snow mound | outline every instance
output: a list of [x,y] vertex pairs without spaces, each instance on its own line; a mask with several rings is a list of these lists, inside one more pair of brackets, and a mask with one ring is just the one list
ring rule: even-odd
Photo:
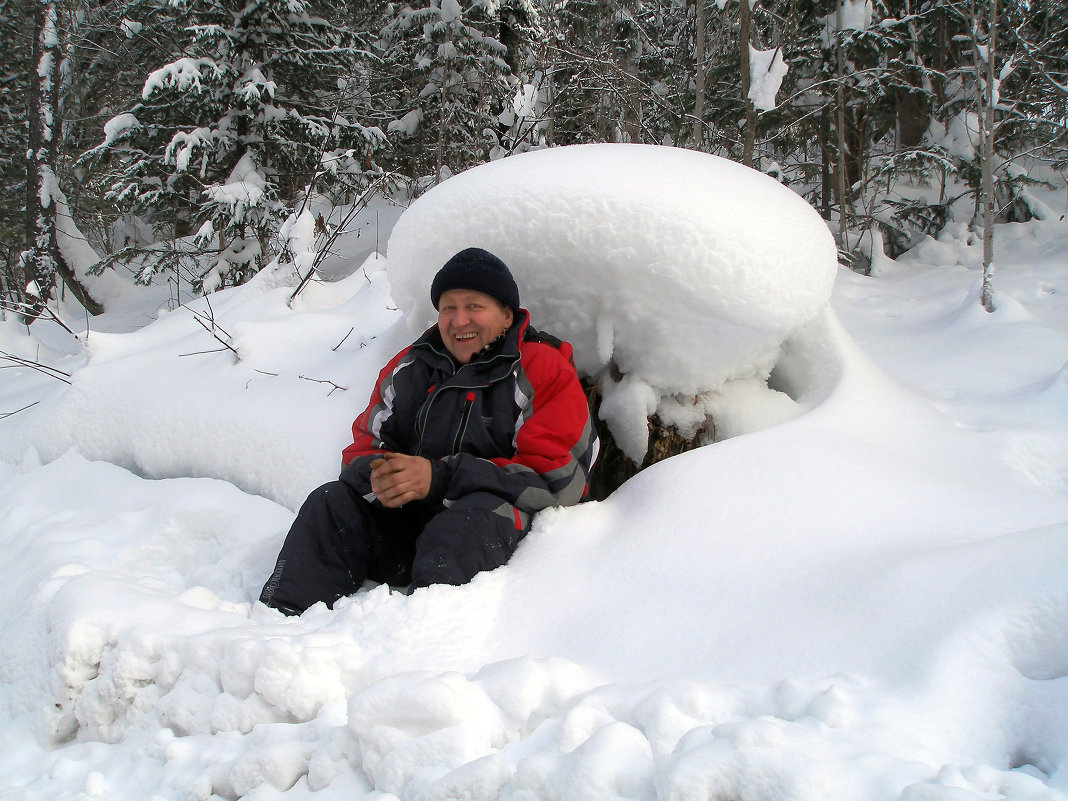
[[731,161],[693,151],[645,145],[601,144],[557,148],[523,154],[476,167],[441,184],[413,203],[396,224],[388,244],[388,273],[394,297],[415,332],[434,320],[428,289],[435,271],[453,254],[466,246],[481,246],[499,255],[512,269],[535,325],[573,343],[579,370],[592,378],[621,373],[627,378],[617,385],[602,381],[606,405],[601,411],[622,446],[632,441],[631,453],[644,449],[644,439],[627,436],[631,431],[645,432],[645,417],[671,396],[692,397],[714,392],[730,379],[768,376],[787,337],[828,305],[837,268],[835,243],[821,218],[805,201],[771,178]]

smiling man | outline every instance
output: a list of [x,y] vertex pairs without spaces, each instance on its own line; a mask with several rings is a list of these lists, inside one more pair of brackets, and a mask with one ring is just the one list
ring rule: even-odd
[[415,589],[437,583],[462,585],[479,572],[504,565],[529,529],[532,515],[544,507],[575,504],[585,496],[589,472],[599,447],[568,345],[531,327],[512,274],[499,258],[480,248],[468,248],[453,256],[436,274],[429,293],[438,313],[438,322],[382,369],[366,410],[353,423],[353,442],[343,452],[340,478],[315,490],[300,509],[259,600],[288,614],[299,614],[318,600],[329,604],[356,592],[366,579]]

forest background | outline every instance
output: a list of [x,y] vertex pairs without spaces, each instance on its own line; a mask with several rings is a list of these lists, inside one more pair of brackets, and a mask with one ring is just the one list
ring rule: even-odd
[[[405,204],[448,176],[474,165],[530,149],[587,142],[636,142],[691,148],[734,159],[773,175],[807,199],[835,231],[841,259],[863,273],[880,251],[894,257],[963,213],[978,231],[1050,213],[1030,199],[1029,186],[1064,187],[1068,158],[1068,3],[1060,0],[715,0],[439,0],[408,3],[304,0],[0,0],[0,217],[0,310],[28,319],[46,312],[48,296],[70,293],[92,314],[103,308],[78,275],[61,234],[84,236],[99,258],[92,270],[129,268],[141,282],[166,279],[197,293],[244,282],[273,259],[289,259],[311,274],[350,218],[375,196]],[[316,222],[316,245],[311,254],[287,253],[287,230],[309,213]]]

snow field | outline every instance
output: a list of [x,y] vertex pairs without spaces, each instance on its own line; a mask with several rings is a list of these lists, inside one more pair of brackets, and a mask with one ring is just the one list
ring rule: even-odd
[[[0,795],[18,800],[435,799],[750,801],[976,801],[1068,798],[1068,547],[1067,227],[1049,221],[1005,228],[995,315],[978,311],[970,236],[953,228],[870,280],[839,271],[831,303],[781,328],[773,354],[726,380],[693,411],[676,398],[675,415],[715,413],[724,440],[646,469],[605,501],[544,512],[510,564],[463,587],[432,587],[407,596],[379,587],[292,620],[253,603],[306,490],[336,475],[339,454],[381,364],[409,339],[413,323],[394,307],[424,280],[374,256],[337,281],[312,284],[289,305],[295,274],[282,268],[131,330],[138,289],[120,297],[121,319],[105,318],[84,353],[50,328],[0,324],[0,344],[72,372],[70,387],[31,371],[7,371],[0,386],[0,412],[39,402],[0,423]],[[603,306],[633,310],[643,268],[634,266],[601,286]],[[581,246],[520,281],[582,285]],[[655,212],[648,242],[636,244],[633,264],[651,264],[676,238]],[[713,291],[696,267],[678,284],[711,309]],[[704,336],[709,324],[664,315],[687,341]],[[424,228],[423,249],[447,248],[453,228]],[[455,202],[476,209],[482,187],[475,181]],[[514,227],[496,228],[487,216],[486,232],[506,243]],[[204,329],[196,315],[236,348],[234,355]],[[708,224],[731,230],[736,218],[712,215]],[[661,334],[627,326],[623,340]]]
[[[386,360],[395,350],[388,325],[397,315],[390,310],[384,276],[371,259],[365,268],[330,287],[329,311],[317,312],[322,289],[313,283],[287,308],[294,273],[259,275],[252,294],[229,291],[187,305],[134,332],[118,334],[93,331],[86,340],[91,369],[78,371],[68,393],[44,399],[42,412],[0,438],[0,457],[17,461],[29,449],[48,462],[73,447],[89,458],[109,461],[150,477],[213,476],[295,508],[336,467],[340,448],[347,444],[352,420],[362,407],[377,369],[375,359]],[[359,292],[378,296],[366,313],[354,314],[351,299]],[[31,377],[33,390],[49,385],[45,377]],[[355,361],[353,355],[366,350],[371,357]],[[60,360],[64,365],[83,356]]]

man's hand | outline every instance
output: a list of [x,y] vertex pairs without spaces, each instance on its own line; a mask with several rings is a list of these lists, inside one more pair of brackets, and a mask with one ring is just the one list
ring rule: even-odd
[[383,506],[390,508],[398,508],[409,502],[426,498],[430,489],[432,477],[432,469],[430,461],[424,457],[393,453],[386,453],[380,458],[372,461],[370,478],[372,491]]

